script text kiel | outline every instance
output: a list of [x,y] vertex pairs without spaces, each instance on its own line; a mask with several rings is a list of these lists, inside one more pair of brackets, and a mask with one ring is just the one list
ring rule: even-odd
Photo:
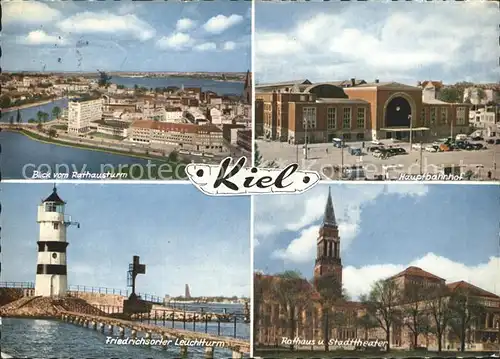
[[[246,176],[241,186],[244,188],[249,189],[256,187],[261,189],[273,187],[274,186],[281,189],[289,187],[294,183],[291,182],[285,185],[285,180],[294,174],[298,169],[298,164],[291,164],[285,168],[274,178],[268,175],[256,176]],[[228,170],[231,162],[231,158],[227,158],[221,162],[218,176],[214,184],[214,188],[217,188],[223,185],[236,192],[240,190],[238,185],[232,181],[230,179],[240,172],[246,162],[246,158],[243,157],[238,160],[233,168],[229,172]],[[254,167],[249,171],[252,173],[257,174],[260,170]]]

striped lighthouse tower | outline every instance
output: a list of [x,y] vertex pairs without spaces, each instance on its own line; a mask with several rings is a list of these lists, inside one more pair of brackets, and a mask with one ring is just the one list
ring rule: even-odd
[[38,207],[38,213],[37,220],[40,229],[38,247],[37,268],[35,286],[35,295],[51,297],[66,295],[68,286],[67,281],[67,274],[66,251],[68,244],[66,234],[68,226],[75,224],[79,227],[78,223],[65,220],[64,208],[66,203],[58,196],[56,187],[54,186],[52,194],[44,200]]

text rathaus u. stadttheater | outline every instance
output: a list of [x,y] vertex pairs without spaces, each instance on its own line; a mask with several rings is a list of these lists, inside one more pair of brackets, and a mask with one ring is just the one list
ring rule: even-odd
[[[386,280],[396,282],[397,287],[403,292],[415,284],[428,288],[444,288],[449,295],[458,291],[466,291],[469,296],[475,297],[485,310],[471,322],[467,335],[467,350],[497,350],[500,345],[500,297],[464,281],[448,283],[444,279],[417,267],[410,267]],[[270,288],[269,283],[279,284],[280,276],[255,274],[256,295],[260,298],[255,302],[255,332],[254,337],[256,347],[281,345],[282,337],[290,338],[290,318]],[[323,220],[317,237],[317,252],[314,269],[314,283],[320,283],[322,275],[342,284],[342,263],[340,253],[340,238],[331,195],[329,190]],[[341,312],[343,316],[342,324],[330,322],[328,326],[329,333],[328,338],[342,340],[359,338],[365,340],[386,340],[386,332],[381,328],[369,328],[361,326],[359,319],[367,312],[362,303],[345,300],[335,304],[332,313]],[[293,336],[309,341],[313,340],[317,342],[324,339],[325,322],[321,312],[321,292],[315,289],[313,284],[303,279],[304,292],[312,293],[305,302],[297,306]],[[394,349],[408,349],[417,346],[433,350],[437,349],[436,337],[432,334],[419,335],[415,346],[414,336],[403,320],[401,324],[393,324],[390,334],[390,346]],[[457,350],[460,345],[459,339],[448,327],[442,339],[442,350]]]

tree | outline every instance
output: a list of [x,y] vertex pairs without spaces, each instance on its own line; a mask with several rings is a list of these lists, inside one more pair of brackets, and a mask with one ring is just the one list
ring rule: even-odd
[[338,280],[338,277],[333,273],[323,275],[315,279],[313,284],[320,296],[319,303],[320,301],[323,324],[323,336],[325,351],[329,351],[329,335],[331,330],[332,324],[337,327],[345,323],[345,316],[340,312],[334,310],[335,306],[343,302],[347,299],[347,296],[343,290],[342,285]]
[[439,100],[450,103],[461,103],[463,99],[462,98],[463,90],[461,93],[460,90],[453,86],[454,87],[446,87],[442,89],[440,91],[438,96]]
[[366,342],[369,338],[368,339],[368,334],[371,329],[376,328],[379,326],[377,322],[373,317],[366,313],[358,317],[357,317],[355,322],[357,327],[361,327],[363,329],[364,333],[364,338]]
[[44,112],[40,111],[38,111],[36,115],[37,117],[38,123],[41,123],[43,121],[44,115],[43,116]]
[[0,108],[7,108],[11,106],[12,104],[12,102],[9,96],[5,95],[1,96],[0,97]]
[[174,150],[175,151],[170,152],[168,156],[169,163],[170,162],[177,162],[178,160],[178,152]]
[[56,119],[58,119],[61,113],[61,108],[57,106],[55,106],[52,110],[52,117]]
[[468,290],[458,290],[457,292],[453,293],[449,300],[450,318],[450,327],[460,340],[460,351],[465,352],[465,344],[467,336],[467,333],[470,329],[472,323],[484,312],[484,308],[477,299],[469,295]]
[[481,104],[483,100],[484,100],[488,97],[487,96],[483,88],[476,88],[476,95],[478,102],[478,104]]
[[427,294],[426,289],[417,284],[410,284],[405,287],[403,295],[404,306],[403,312],[404,324],[410,331],[413,337],[413,346],[415,349],[418,345],[418,338],[420,334],[424,334],[428,327],[427,315],[425,313],[425,309],[424,301],[426,300]]
[[401,297],[399,289],[396,283],[391,280],[380,280],[374,284],[368,296],[362,296],[361,300],[367,311],[368,316],[369,315],[378,322],[379,327],[383,329],[386,335],[387,347],[388,352],[390,349],[390,337],[391,327],[395,324],[399,324],[401,320],[400,313],[397,307],[400,302]]
[[438,287],[433,290],[430,294],[426,302],[426,309],[430,316],[431,322],[431,327],[433,332],[436,336],[436,338],[438,345],[438,352],[442,351],[443,336],[449,324],[450,316],[450,311],[448,305],[448,292],[446,287]]
[[16,116],[16,123],[19,124],[22,122],[21,113],[20,115],[20,111],[18,108]]
[[254,279],[254,284],[253,288],[254,292],[254,299],[253,303],[254,307],[254,316],[253,320],[254,332],[254,337],[259,338],[257,334],[261,325],[261,321],[269,319],[265,317],[261,317],[260,313],[262,305],[263,305],[266,299],[269,299],[270,292],[272,287],[272,283],[273,277],[269,276],[265,276],[261,274],[255,274]]
[[[297,314],[300,313],[309,305],[311,296],[311,287],[308,281],[301,277],[300,273],[293,271],[287,271],[276,276],[277,278],[273,281],[271,289],[273,298],[279,303],[281,311],[283,311],[284,316],[284,320],[288,327],[289,331],[289,337],[293,338],[295,335],[297,324]],[[290,349],[294,350],[294,345],[290,344]]]
[[50,130],[49,128],[48,134],[50,138],[51,136],[51,138],[56,136],[57,132],[55,129],[51,128]]
[[38,122],[36,128],[37,126],[37,130],[41,132],[43,130],[43,126],[41,122]]
[[110,80],[113,78],[106,73],[106,72],[98,70],[99,74],[99,76],[98,83],[99,87],[108,88],[111,83]]

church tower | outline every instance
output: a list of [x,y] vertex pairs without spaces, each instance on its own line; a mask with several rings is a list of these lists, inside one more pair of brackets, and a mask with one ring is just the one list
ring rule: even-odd
[[35,285],[35,296],[65,296],[68,287],[67,280],[66,251],[68,244],[66,240],[66,232],[67,226],[75,224],[79,226],[77,222],[66,221],[64,211],[65,203],[57,193],[55,185],[52,194],[44,200],[38,207],[38,212],[37,221],[39,224],[39,232],[37,266]]
[[340,253],[340,240],[330,189],[329,189],[327,201],[324,214],[323,222],[320,228],[317,243],[317,254],[314,271],[314,278],[317,279],[326,275],[334,275],[341,286],[342,284],[342,267]]

